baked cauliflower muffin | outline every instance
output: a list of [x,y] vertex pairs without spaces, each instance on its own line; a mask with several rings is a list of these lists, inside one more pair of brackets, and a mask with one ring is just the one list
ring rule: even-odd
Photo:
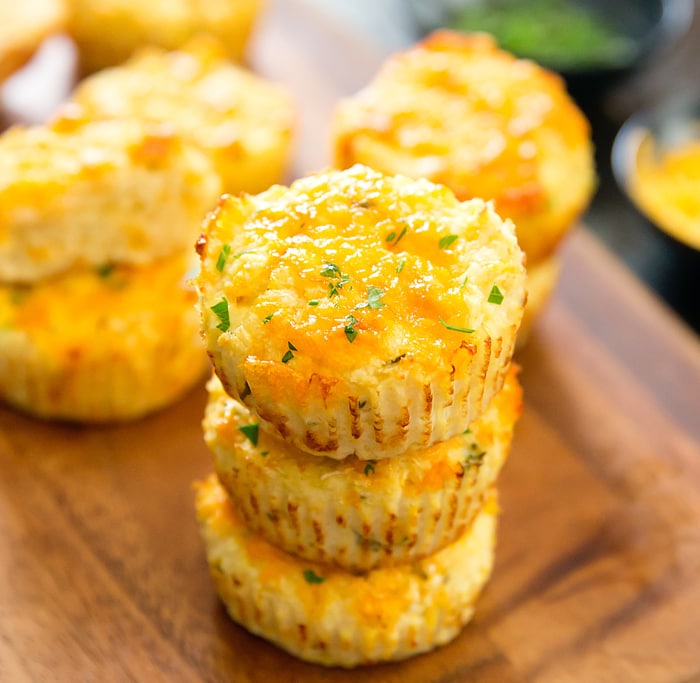
[[299,559],[283,552],[249,530],[214,476],[199,486],[196,506],[211,573],[217,590],[231,617],[251,632],[267,639],[300,658],[323,665],[348,667],[404,658],[432,649],[453,639],[473,614],[475,601],[490,575],[493,562],[497,506],[494,497],[487,502],[468,531],[453,543],[431,556],[415,563],[376,570],[358,575]]
[[264,428],[306,452],[340,459],[353,454],[364,461],[385,458],[443,441],[463,432],[484,410],[501,387],[510,361],[525,298],[525,271],[511,222],[502,220],[483,200],[460,203],[450,190],[427,181],[387,176],[359,165],[345,171],[329,171],[296,181],[290,188],[277,186],[257,196],[224,197],[206,222],[198,247],[202,262],[198,282],[203,333],[214,366],[228,394],[244,403]]
[[0,83],[26,63],[38,49],[45,38],[61,29],[65,22],[65,6],[63,0],[23,0],[17,3],[6,0],[0,3]]
[[484,504],[487,493],[494,484],[509,451],[514,426],[521,409],[522,395],[512,367],[502,388],[481,417],[474,421],[465,433],[425,449],[378,461],[361,461],[352,456],[341,461],[306,454],[260,430],[243,404],[226,395],[218,379],[213,378],[208,385],[209,397],[204,423],[205,442],[214,456],[217,475],[248,527],[281,549],[305,559],[334,565],[356,572],[414,562],[453,542],[466,530]]
[[136,418],[171,403],[202,378],[208,364],[199,333],[199,318],[195,308],[196,293],[184,280],[192,258],[176,256],[141,268],[104,264],[98,269],[77,269],[32,285],[0,285],[0,399],[19,409],[41,417],[86,422],[102,422]]
[[519,242],[531,264],[549,255],[589,203],[596,182],[589,123],[566,92],[564,80],[532,62],[519,59],[501,50],[489,35],[438,31],[414,47],[389,59],[367,88],[338,105],[333,124],[333,143],[336,166],[344,168],[360,162],[385,172],[421,177],[449,186],[461,200],[476,197],[494,201],[496,212],[515,221]]
[[92,72],[122,63],[141,47],[152,45],[168,49],[177,48],[199,33],[215,35],[225,44],[228,55],[235,60],[241,60],[250,34],[263,2],[259,0],[149,0],[145,2],[137,0],[66,0],[68,7],[68,30],[78,47],[80,62],[84,72]]
[[223,191],[234,194],[244,191],[255,194],[281,181],[289,155],[295,118],[294,107],[286,90],[228,61],[221,43],[212,38],[198,37],[179,50],[171,52],[156,48],[144,49],[122,66],[106,70],[84,80],[73,94],[72,103],[66,111],[75,109],[91,119],[134,117],[171,125],[174,130],[209,156],[221,179]]
[[85,266],[98,267],[106,263],[144,264],[188,248],[195,242],[202,216],[217,203],[219,180],[206,157],[198,150],[184,143],[168,129],[133,120],[115,120],[95,123],[72,119],[57,119],[51,127],[14,128],[0,136],[0,283],[31,283],[75,267]]

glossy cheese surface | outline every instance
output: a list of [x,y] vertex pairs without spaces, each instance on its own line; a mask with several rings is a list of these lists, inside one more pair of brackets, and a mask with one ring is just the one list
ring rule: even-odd
[[387,172],[425,178],[447,185],[462,199],[477,197],[494,200],[497,212],[514,220],[522,247],[532,262],[549,254],[564,231],[569,228],[588,203],[594,187],[593,157],[589,124],[566,91],[563,80],[528,60],[519,60],[500,49],[488,35],[436,32],[418,45],[389,59],[373,81],[363,91],[339,104],[334,121],[335,160],[341,168],[360,162]]
[[473,373],[504,372],[510,360],[509,351],[522,315],[526,277],[511,223],[502,221],[489,205],[479,200],[460,203],[448,189],[426,182],[386,176],[359,166],[344,172],[327,172],[298,181],[289,188],[276,187],[256,197],[225,198],[209,219],[199,246],[203,267],[198,281],[204,333],[218,373],[232,394],[279,405],[292,398],[303,411],[308,391],[330,408],[336,394],[347,410],[348,396],[356,395],[358,403],[377,403],[369,394],[385,381],[396,385],[395,402],[400,407],[408,376],[423,384],[437,381],[448,394],[458,368],[466,368],[474,358],[496,358],[491,367],[472,368]]

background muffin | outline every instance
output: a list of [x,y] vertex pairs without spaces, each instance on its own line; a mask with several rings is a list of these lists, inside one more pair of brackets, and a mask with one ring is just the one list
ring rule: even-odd
[[486,407],[503,383],[523,309],[525,273],[511,223],[503,222],[484,201],[458,202],[448,189],[426,182],[386,176],[359,165],[348,171],[322,173],[296,182],[289,188],[275,187],[256,197],[224,198],[207,222],[199,247],[202,263],[198,284],[203,327],[208,351],[229,395],[244,402],[264,426],[304,451],[338,458],[354,453],[363,460],[399,455],[412,447],[424,447],[462,432]]
[[108,421],[136,418],[174,401],[203,376],[207,363],[199,337],[199,318],[195,308],[196,293],[184,282],[192,258],[176,256],[139,268],[105,264],[99,269],[79,269],[27,286],[0,284],[0,398],[13,406],[42,417],[82,421]]
[[360,162],[386,172],[426,178],[449,186],[461,200],[476,197],[494,200],[497,213],[514,221],[521,246],[531,265],[552,253],[561,238],[587,206],[595,185],[589,123],[568,95],[562,78],[529,61],[518,59],[500,49],[489,35],[438,31],[410,50],[391,57],[367,88],[339,105],[334,120],[334,155],[337,166],[344,168]]
[[76,111],[90,119],[135,117],[172,126],[177,132],[208,155],[221,179],[223,192],[236,194],[241,191],[258,192],[281,180],[289,156],[296,111],[285,89],[227,61],[223,43],[211,38],[199,37],[190,41],[181,49],[170,52],[156,48],[143,49],[122,66],[106,70],[84,80],[73,94],[72,103],[65,112]]
[[95,122],[59,119],[50,127],[14,128],[0,136],[0,282],[30,283],[77,266],[99,267],[107,263],[144,264],[189,248],[194,243],[202,216],[214,205],[219,193],[219,180],[206,157],[197,149],[184,143],[169,130],[133,119]]
[[242,57],[254,23],[262,4],[261,0],[150,0],[143,2],[136,0],[68,0],[68,30],[78,47],[81,66],[87,73],[121,63],[127,59],[139,48],[150,45],[171,49],[179,47],[195,34],[208,33],[220,38],[226,46],[228,54],[237,61]]

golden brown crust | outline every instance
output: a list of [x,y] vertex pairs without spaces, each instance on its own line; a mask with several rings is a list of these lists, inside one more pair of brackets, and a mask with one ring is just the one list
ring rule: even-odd
[[214,476],[198,486],[196,508],[212,577],[218,592],[232,618],[251,632],[261,636],[300,658],[323,665],[348,667],[406,658],[429,650],[453,639],[473,614],[475,601],[490,575],[493,559],[497,506],[494,497],[485,505],[472,526],[461,538],[432,556],[416,563],[355,575],[287,555],[248,530]]
[[497,212],[514,220],[520,244],[533,263],[549,255],[589,202],[595,183],[589,124],[566,92],[562,79],[534,64],[501,51],[488,35],[438,31],[413,48],[390,58],[371,84],[338,107],[334,120],[334,153],[337,166],[342,168],[360,162],[389,173],[402,173],[414,177],[425,177],[450,187],[460,199],[479,197],[494,200]]
[[217,372],[230,394],[241,400],[276,433],[307,452],[341,459],[354,452],[361,459],[381,459],[452,437],[480,415],[501,386],[508,367],[524,301],[524,269],[511,224],[505,223],[482,201],[460,203],[446,188],[401,177],[389,177],[359,166],[344,172],[330,171],[295,182],[290,188],[276,187],[256,197],[226,198],[208,220],[199,249],[203,263],[198,282],[205,340]]

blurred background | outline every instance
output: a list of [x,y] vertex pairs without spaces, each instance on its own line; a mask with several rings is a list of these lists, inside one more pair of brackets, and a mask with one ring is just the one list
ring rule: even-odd
[[[317,68],[330,70],[342,85],[339,89],[350,94],[368,82],[384,58],[438,27],[492,31],[504,47],[561,72],[571,92],[592,123],[600,187],[583,221],[648,285],[656,291],[696,332],[700,332],[699,279],[700,251],[666,235],[633,206],[614,177],[610,156],[616,136],[626,120],[684,97],[683,116],[690,115],[693,125],[687,125],[671,114],[665,136],[674,137],[681,129],[697,140],[700,135],[700,48],[700,0],[431,0],[269,0],[269,4],[286,7],[293,25],[295,7],[313,12],[338,56],[332,64],[319,64]],[[66,62],[66,38],[50,38],[28,66],[5,83],[1,91],[3,123],[43,120],[70,91],[71,79],[48,77],[58,56]],[[700,193],[700,146],[694,169]],[[351,44],[353,60],[343,59],[343,46]],[[700,212],[695,218],[695,232],[700,240]],[[289,32],[300,28],[290,25]]]

